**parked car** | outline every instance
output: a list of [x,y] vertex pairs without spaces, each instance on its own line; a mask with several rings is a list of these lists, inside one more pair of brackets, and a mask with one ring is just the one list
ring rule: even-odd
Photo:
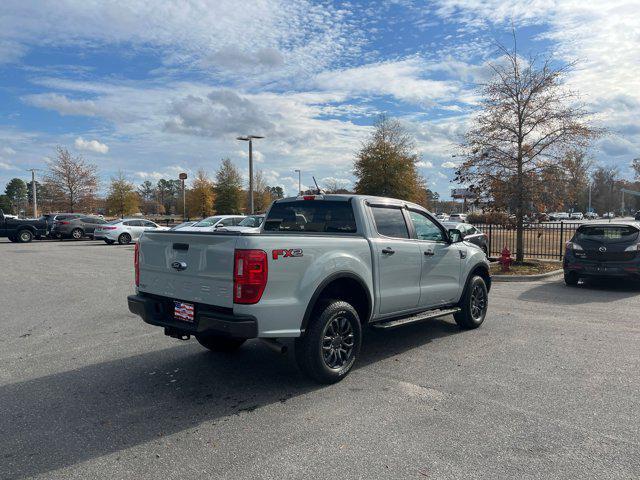
[[636,212],[634,218],[635,220],[640,221],[640,210]]
[[449,220],[449,216],[448,214],[443,212],[444,213],[438,213],[435,218],[442,222],[447,221]]
[[467,220],[467,214],[461,213],[454,213],[449,216],[448,222],[466,222]]
[[275,348],[284,348],[277,338],[295,337],[295,357],[302,371],[318,382],[331,383],[341,380],[351,370],[359,355],[364,327],[391,328],[451,314],[462,329],[478,328],[485,319],[491,282],[488,260],[481,250],[463,241],[461,231],[447,229],[422,207],[402,200],[354,195],[308,195],[277,200],[271,206],[259,234],[239,232],[215,232],[204,236],[181,230],[145,233],[137,246],[134,258],[136,293],[128,297],[128,309],[150,324],[162,327],[166,335],[186,340],[193,334],[200,344],[213,351],[231,351],[237,349],[249,338],[262,338]]
[[567,212],[555,212],[550,214],[549,215],[549,219],[552,221],[560,221],[569,220],[571,215]]
[[47,225],[46,220],[42,218],[36,219],[22,219],[7,215],[6,217],[0,208],[0,237],[7,237],[11,242],[30,243],[34,238],[38,239],[47,234]]
[[54,225],[56,221],[60,221],[72,219],[79,218],[84,215],[80,213],[50,213],[48,214],[44,214],[43,217],[46,221],[47,225],[47,236],[51,238],[55,238],[53,232]]
[[612,219],[616,217],[616,214],[613,212],[605,212],[602,216],[603,219]]
[[51,235],[57,238],[72,238],[75,240],[79,240],[86,237],[93,237],[95,228],[101,225],[105,225],[107,222],[101,218],[96,216],[82,216],[77,218],[60,219],[56,219],[51,230]]
[[180,228],[175,230],[185,231],[204,232],[212,232],[219,228],[235,226],[239,224],[245,217],[244,215],[217,215],[215,216],[208,217],[190,226]]
[[584,215],[585,218],[588,219],[592,220],[600,218],[599,217],[599,215],[595,212],[586,212]]
[[132,242],[137,242],[141,235],[147,231],[168,231],[170,227],[163,227],[151,221],[143,219],[122,219],[112,221],[100,226],[97,226],[94,231],[94,239],[98,240],[101,239],[110,245],[114,244],[116,241],[120,244],[128,244]]
[[591,277],[627,277],[640,278],[640,223],[624,224],[603,223],[601,224],[585,224],[580,226],[566,246],[566,252],[563,263],[565,283],[570,286],[577,285],[580,278]]
[[479,229],[471,224],[466,223],[442,222],[443,226],[448,229],[455,229],[460,231],[464,240],[481,248],[487,257],[489,253],[488,248],[488,236]]
[[264,221],[265,215],[249,215],[242,220],[237,226],[222,227],[217,230],[221,231],[232,231],[257,232]]
[[570,219],[575,220],[583,220],[584,218],[584,214],[581,212],[572,212],[570,215]]
[[196,221],[186,221],[188,222],[183,222],[177,225],[170,227],[170,230],[176,230],[181,228],[188,227],[192,226],[198,222]]

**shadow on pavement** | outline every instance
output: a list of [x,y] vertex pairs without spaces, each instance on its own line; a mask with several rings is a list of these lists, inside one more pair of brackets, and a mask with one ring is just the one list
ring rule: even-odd
[[577,287],[568,287],[561,281],[557,281],[538,284],[520,294],[518,299],[524,301],[556,305],[577,305],[582,304],[614,301],[632,297],[640,294],[640,282],[627,279],[591,279],[581,282]]
[[[118,451],[193,427],[205,421],[214,422],[273,403],[285,402],[290,398],[324,387],[310,382],[301,375],[295,366],[292,353],[280,357],[259,342],[250,342],[234,355],[215,354],[202,349],[192,342],[166,349],[88,366],[35,379],[0,387],[0,479],[22,478],[54,470]],[[367,331],[358,368],[427,344],[435,339],[461,332],[452,321],[433,320],[392,331]]]

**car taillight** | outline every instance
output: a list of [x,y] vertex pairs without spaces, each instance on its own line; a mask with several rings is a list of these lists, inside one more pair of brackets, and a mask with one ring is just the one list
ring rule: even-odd
[[566,242],[566,248],[569,252],[569,250],[578,251],[583,251],[583,248],[578,244],[574,242],[568,241],[570,242]]
[[139,243],[136,243],[134,249],[134,261],[135,279],[135,283],[136,287],[138,287],[140,282],[139,283],[140,277],[139,256]]
[[635,244],[630,246],[625,249],[625,251],[640,251],[640,242],[639,244]]
[[99,228],[102,230],[114,230],[118,227],[112,226],[104,226]]
[[234,303],[245,304],[256,304],[261,298],[267,283],[268,272],[267,255],[265,251],[259,250],[248,250],[236,249],[234,257]]
[[57,221],[59,222],[54,222],[58,225],[67,225],[71,223],[68,221]]

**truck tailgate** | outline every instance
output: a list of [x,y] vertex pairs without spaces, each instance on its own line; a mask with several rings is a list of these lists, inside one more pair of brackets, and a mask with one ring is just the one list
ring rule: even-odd
[[139,291],[159,295],[177,300],[188,301],[229,308],[233,308],[233,283],[234,251],[238,236],[234,234],[214,233],[206,234],[170,232],[152,232],[143,234],[140,240],[140,278]]

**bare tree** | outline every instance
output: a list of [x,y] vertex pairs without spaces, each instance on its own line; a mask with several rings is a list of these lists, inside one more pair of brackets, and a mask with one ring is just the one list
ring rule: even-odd
[[45,178],[45,184],[64,199],[65,206],[71,213],[83,202],[91,201],[98,187],[97,167],[92,164],[87,164],[81,156],[72,156],[66,148],[61,147],[57,147],[57,157],[49,166],[49,171]]
[[515,214],[517,227],[516,260],[521,262],[524,258],[523,219],[536,194],[543,187],[542,174],[552,166],[559,165],[568,150],[584,150],[601,131],[590,126],[588,120],[588,114],[577,93],[568,90],[563,86],[565,77],[574,64],[556,67],[551,60],[531,57],[527,60],[518,55],[514,32],[514,45],[512,51],[499,45],[502,55],[500,62],[490,65],[494,78],[479,88],[482,99],[480,112],[475,119],[475,124],[467,134],[461,148],[464,161],[456,172],[456,181],[467,185],[476,192],[494,200],[494,206],[503,207],[497,200],[508,201]]

